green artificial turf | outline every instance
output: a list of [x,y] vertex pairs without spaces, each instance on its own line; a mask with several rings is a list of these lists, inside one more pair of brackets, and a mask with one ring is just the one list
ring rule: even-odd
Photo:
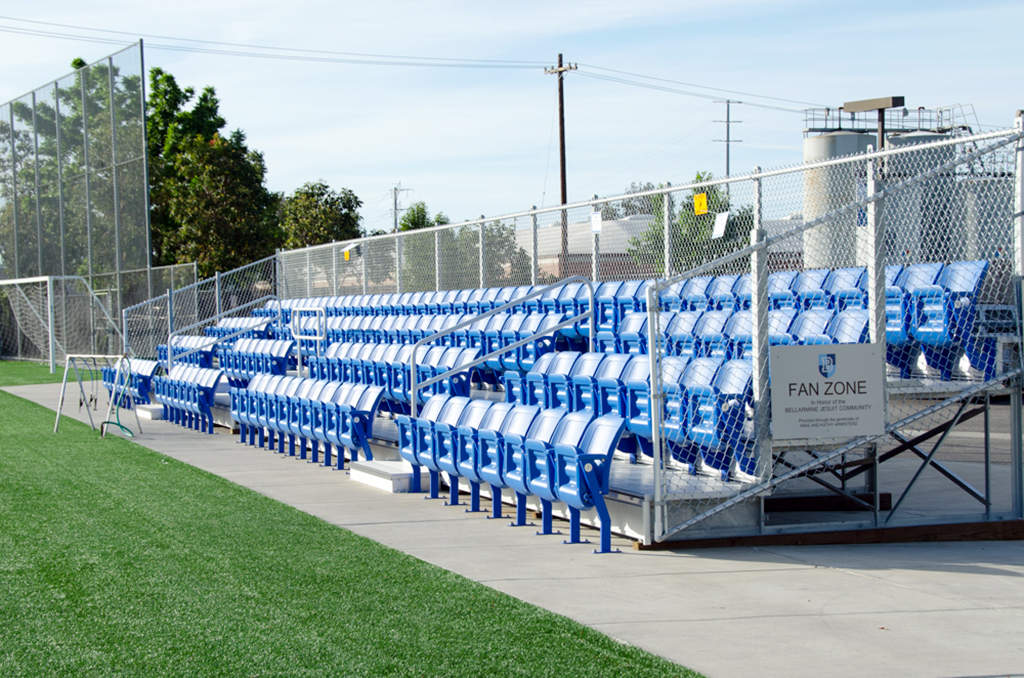
[[[53,412],[0,391],[0,675],[249,676],[698,676],[683,668],[576,623],[359,536],[212,475],[114,436],[102,440],[86,426],[68,418],[57,436],[52,433]],[[20,378],[21,364],[0,363],[0,385]]]
[[[56,374],[50,374],[48,365],[40,363],[25,361],[0,361],[0,386],[11,386],[60,382],[63,376],[64,364],[57,364]],[[73,370],[69,374],[69,382],[74,381],[76,377]],[[87,378],[87,374],[82,374],[83,379]]]

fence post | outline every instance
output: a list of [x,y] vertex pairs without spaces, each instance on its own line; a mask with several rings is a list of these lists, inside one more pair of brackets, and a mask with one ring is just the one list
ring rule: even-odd
[[56,370],[55,326],[55,320],[53,290],[53,276],[47,276],[47,309],[49,368],[52,375]]
[[[753,325],[752,369],[753,385],[755,456],[758,476],[764,478],[771,468],[771,454],[772,442],[769,436],[770,404],[769,377],[769,340],[768,333],[769,325],[767,288],[768,284],[768,250],[763,247],[754,251],[751,256],[751,274],[752,282],[751,313]],[[752,246],[762,242],[768,237],[762,226],[762,180],[755,176],[761,172],[760,167],[754,167],[753,226],[750,235]]]
[[536,213],[536,205],[530,207],[533,212],[531,225],[532,237],[531,273],[531,286],[537,286],[538,282],[538,216]]
[[[592,282],[597,283],[599,280],[599,275],[600,271],[599,260],[600,253],[599,248],[599,234],[592,231],[592,274],[591,278]],[[592,207],[592,211],[598,211],[598,207],[595,203]],[[592,200],[596,201],[599,197],[594,193]]]
[[[1022,396],[1019,378],[1013,381],[1010,391],[1011,419],[1011,455],[1012,507],[1013,515],[1018,518],[1024,517],[1024,415],[1022,415]],[[1018,278],[1024,274],[1024,140],[1018,139],[1016,146],[1013,207],[1014,274],[1017,278],[1015,285],[1017,297],[1016,308],[1021,309],[1021,283]],[[1024,132],[1024,111],[1016,111],[1015,126],[1018,133]],[[1018,316],[1018,329],[1022,320]]]
[[216,315],[220,316],[222,312],[221,289],[221,273],[217,270],[215,273],[215,284],[216,306]]
[[434,258],[435,278],[435,291],[440,291],[441,286],[440,277],[440,258],[439,235],[440,230],[434,230],[434,252],[435,260]]
[[173,299],[172,290],[169,288],[166,293],[167,299],[168,334],[167,349],[167,372],[169,376],[173,358],[170,338],[174,331]]
[[308,248],[306,251],[306,297],[308,298],[312,296],[311,291],[311,279],[312,275],[311,262],[311,256],[310,251]]
[[337,296],[337,247],[333,245],[331,249],[332,253],[332,295]]
[[485,263],[486,265],[485,252],[485,216],[481,214],[480,216],[479,235],[479,250],[480,288],[485,288],[486,276]]
[[[664,232],[663,238],[664,248],[664,278],[672,277],[671,253],[672,249],[671,224],[670,196],[670,192],[666,190],[662,197],[663,224]],[[671,189],[671,182],[666,182],[667,189]]]
[[129,345],[128,322],[128,313],[127,309],[122,309],[122,325],[123,347],[123,352],[126,356],[129,352]]
[[[884,351],[886,338],[885,303],[885,252],[884,227],[881,216],[883,205],[880,201],[871,201],[866,208],[866,216],[868,232],[868,254],[867,265],[868,287],[869,335],[871,343],[879,344]],[[874,195],[878,189],[876,178],[876,164],[874,159],[868,159],[866,166],[866,192],[868,196]],[[873,152],[869,146],[868,153]]]
[[395,253],[396,273],[397,293],[402,293],[402,272],[401,249],[401,236],[397,234],[395,236]]
[[360,245],[360,254],[362,274],[362,291],[364,295],[368,294],[367,267],[367,244]]

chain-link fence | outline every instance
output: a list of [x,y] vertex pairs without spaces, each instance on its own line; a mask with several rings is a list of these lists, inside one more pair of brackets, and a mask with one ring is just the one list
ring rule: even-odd
[[193,268],[191,277],[161,275],[154,279],[154,296],[148,300],[125,309],[122,320],[125,330],[127,346],[133,356],[153,359],[157,357],[157,346],[166,343],[170,333],[185,327],[198,326],[195,332],[200,334],[204,323],[212,325],[222,315],[249,315],[253,309],[234,310],[263,297],[278,296],[278,260],[275,256],[266,258],[232,271],[201,281],[195,281]]
[[187,264],[83,277],[42,277],[0,281],[0,359],[50,360],[51,337],[56,360],[62,360],[65,354],[114,354],[122,351],[121,322],[111,325],[107,320],[120,318],[118,303],[150,298],[153,290],[166,282],[181,287],[195,283],[196,271],[194,264]]
[[1014,130],[912,146],[687,187],[669,211],[660,241],[652,233],[644,254],[659,278],[664,261],[681,275],[658,281],[648,314],[656,436],[654,446],[654,540],[806,531],[827,523],[844,529],[1021,517],[1021,480],[1018,287],[1021,245],[1021,135]]
[[45,276],[92,276],[143,269],[149,265],[149,215],[146,158],[142,48],[140,43],[94,63],[18,99],[0,106],[0,280]]

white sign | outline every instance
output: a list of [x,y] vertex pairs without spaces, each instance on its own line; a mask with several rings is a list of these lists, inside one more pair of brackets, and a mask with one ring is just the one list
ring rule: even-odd
[[726,211],[721,213],[716,214],[715,222],[713,228],[712,239],[716,239],[724,237],[730,212]]
[[773,439],[780,440],[830,438],[849,438],[883,433],[885,426],[885,372],[884,351],[874,344],[831,344],[833,345],[770,346],[770,368],[772,429]]
[[600,212],[594,212],[591,216],[591,229],[592,233],[600,233],[602,229],[602,216]]

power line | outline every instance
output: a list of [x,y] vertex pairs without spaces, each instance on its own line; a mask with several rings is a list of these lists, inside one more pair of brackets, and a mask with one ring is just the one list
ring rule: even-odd
[[594,65],[582,64],[583,68],[590,68],[623,75],[669,83],[689,87],[693,87],[731,94],[757,98],[817,107],[827,107],[822,104],[765,95],[761,95],[722,88],[709,86],[634,73]]
[[[265,50],[294,53],[289,55],[217,49],[182,45],[147,43],[148,48],[246,57],[321,62],[352,63],[371,65],[474,68],[527,69],[542,67],[545,62],[464,58],[431,57],[332,51],[215,41],[122,31],[31,20],[0,16],[0,20],[14,21],[68,29],[152,39],[213,45],[250,50]],[[127,44],[114,39],[24,28],[0,26],[0,31],[29,35],[114,44]]]
[[[721,101],[721,96],[691,91],[632,80],[582,71],[576,71],[580,76],[635,86],[655,90],[699,98],[712,101]],[[732,100],[732,103],[765,109],[796,113],[803,113],[803,110],[747,101]]]

